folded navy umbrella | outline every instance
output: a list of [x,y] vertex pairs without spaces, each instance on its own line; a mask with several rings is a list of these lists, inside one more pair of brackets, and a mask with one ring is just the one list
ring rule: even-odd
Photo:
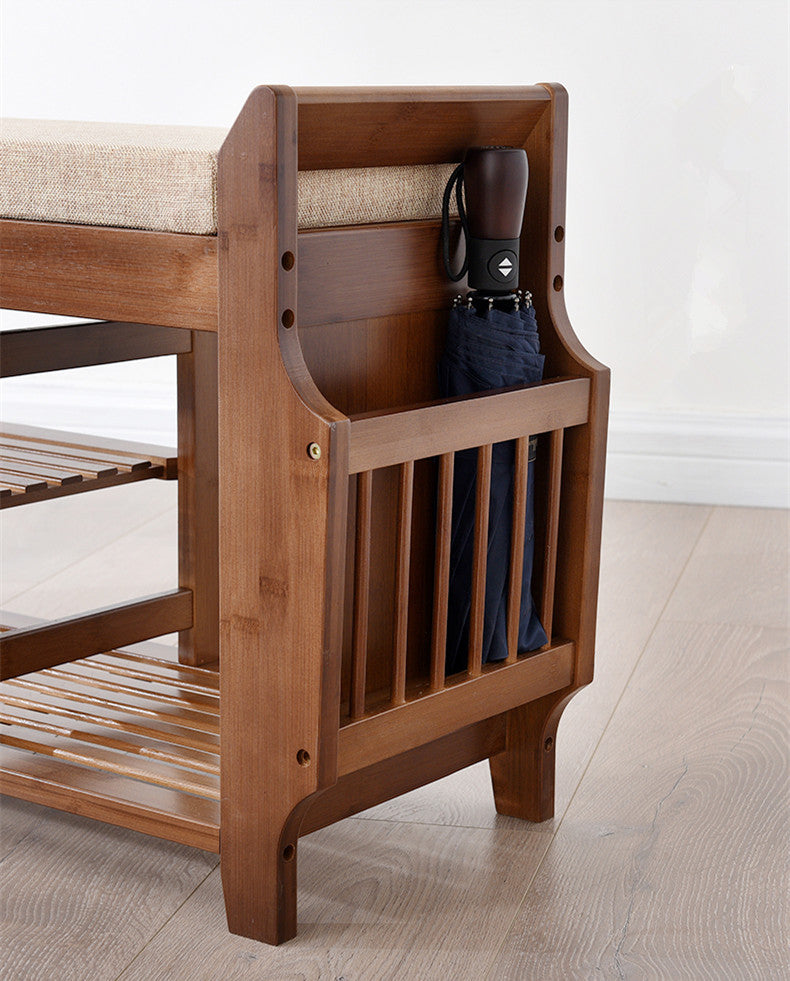
[[[537,323],[530,295],[514,289],[518,279],[519,240],[526,196],[527,164],[525,152],[508,148],[473,148],[452,175],[445,191],[443,213],[444,261],[448,276],[456,282],[468,273],[468,285],[475,288],[465,299],[459,295],[449,317],[445,348],[438,366],[440,394],[445,398],[541,381],[544,359],[540,353]],[[482,663],[504,660],[508,657],[507,612],[514,485],[515,441],[493,446],[488,531]],[[467,668],[473,570],[477,472],[477,449],[469,449],[455,453],[446,660],[446,673],[451,674]],[[534,650],[548,642],[530,593],[534,552],[534,462],[537,439],[530,439],[521,602],[517,644],[519,653]],[[452,274],[449,264],[449,202],[454,187],[467,250],[460,272]]]
[[[507,313],[495,308],[480,314],[473,308],[458,304],[450,314],[445,351],[439,363],[439,383],[442,396],[449,397],[541,381],[544,358],[540,353],[535,312],[531,305]],[[492,456],[483,641],[483,664],[507,658],[507,602],[512,523],[515,445],[512,441],[494,445]],[[467,664],[473,564],[477,458],[476,448],[456,453],[454,474],[446,664],[447,674],[463,670]],[[535,650],[547,641],[530,590],[534,550],[534,441],[530,442],[521,605],[518,636],[518,652]]]

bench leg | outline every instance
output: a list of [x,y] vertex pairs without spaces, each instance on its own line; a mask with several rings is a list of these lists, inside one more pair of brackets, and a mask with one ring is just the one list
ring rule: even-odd
[[489,760],[497,813],[536,822],[542,822],[554,816],[554,788],[556,733],[561,714],[574,692],[565,691],[551,694],[508,712],[507,749]]
[[300,806],[281,826],[270,825],[264,832],[251,826],[242,831],[237,825],[232,836],[223,831],[221,873],[228,928],[234,934],[273,945],[282,943],[297,935],[297,860],[298,832],[305,808]]
[[196,665],[217,661],[219,653],[218,567],[217,388],[217,336],[203,331],[192,331],[192,351],[177,356],[179,486],[178,487],[179,585],[193,590],[193,627],[179,634],[179,659],[182,663]]

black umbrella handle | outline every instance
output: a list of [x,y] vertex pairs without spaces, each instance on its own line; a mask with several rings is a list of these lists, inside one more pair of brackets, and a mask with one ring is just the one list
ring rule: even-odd
[[519,243],[525,208],[528,179],[528,164],[524,149],[504,147],[475,147],[468,150],[465,157],[463,174],[468,230],[468,284],[471,289],[494,294],[511,292],[517,287],[519,279]]
[[[457,282],[467,275],[469,288],[487,297],[512,295],[519,281],[519,243],[526,199],[528,176],[527,156],[523,149],[504,147],[477,147],[467,150],[464,161],[455,168],[445,188],[442,211],[442,233],[443,259],[446,274],[451,281]],[[466,249],[463,263],[456,273],[450,268],[450,202],[454,191]]]

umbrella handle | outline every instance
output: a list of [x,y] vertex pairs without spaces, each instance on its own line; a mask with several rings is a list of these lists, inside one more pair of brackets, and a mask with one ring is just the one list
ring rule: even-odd
[[[442,210],[442,237],[444,268],[449,279],[456,283],[468,273],[468,284],[471,289],[495,295],[512,293],[518,283],[519,241],[525,206],[528,178],[528,164],[524,149],[501,147],[477,147],[467,150],[464,162],[454,168],[444,192]],[[450,267],[449,242],[449,208],[454,188],[467,254],[460,269],[455,274]]]
[[528,166],[526,152],[522,149],[503,147],[477,147],[468,149],[464,162],[464,185],[469,233],[468,246],[469,275],[468,280],[470,288],[495,294],[511,292],[518,285],[519,243],[525,207],[528,179]]

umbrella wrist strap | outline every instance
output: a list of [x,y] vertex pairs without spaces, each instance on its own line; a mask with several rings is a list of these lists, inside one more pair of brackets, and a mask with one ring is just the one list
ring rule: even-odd
[[[464,166],[461,162],[453,171],[444,190],[442,209],[442,227],[441,232],[444,269],[451,282],[458,282],[466,275],[469,267],[469,234],[467,218],[463,198],[463,174]],[[450,261],[450,219],[449,210],[454,188],[455,192],[458,214],[464,239],[465,249],[464,261],[459,271],[454,273],[451,268]]]

